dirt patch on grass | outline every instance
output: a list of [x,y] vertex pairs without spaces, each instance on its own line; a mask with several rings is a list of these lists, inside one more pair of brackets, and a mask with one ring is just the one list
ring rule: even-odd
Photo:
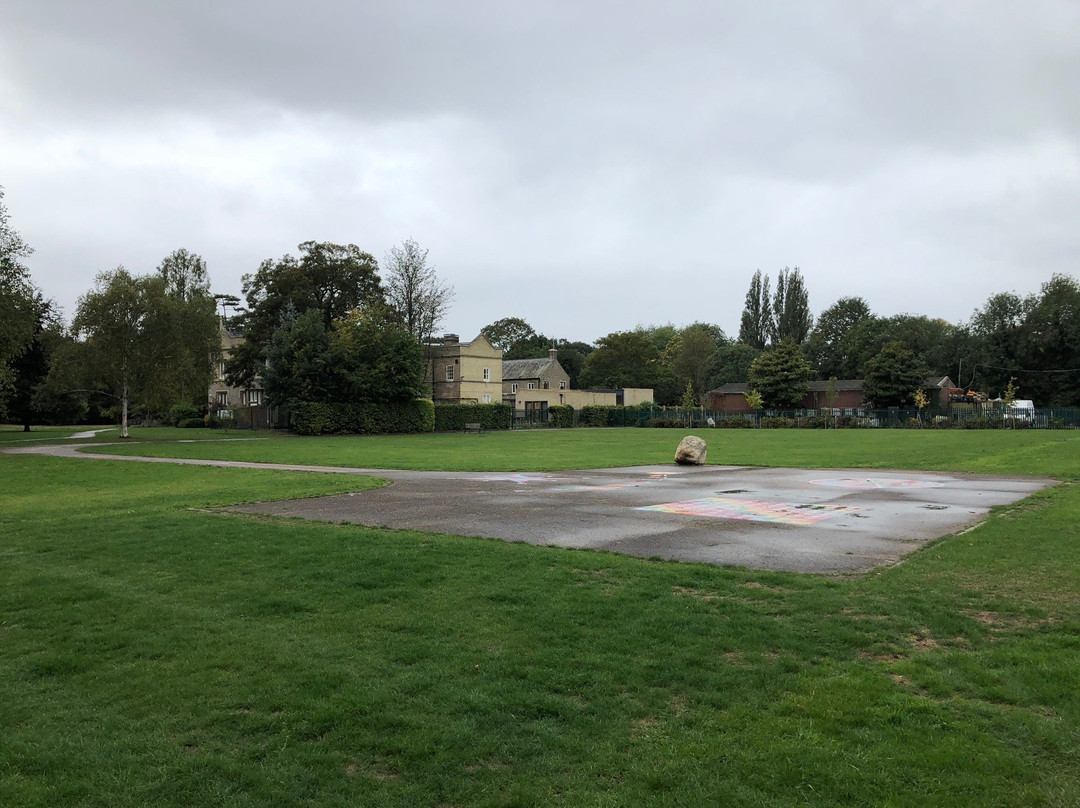
[[751,581],[741,584],[744,588],[761,590],[769,592],[787,594],[791,594],[794,590],[778,586],[764,584],[756,581]]
[[677,586],[672,587],[673,594],[684,597],[690,597],[705,601],[714,601],[722,598],[715,593],[687,587]]
[[655,717],[644,717],[634,721],[631,728],[631,736],[637,738],[651,733],[661,723],[659,719]]
[[917,635],[913,634],[907,637],[908,642],[912,645],[915,650],[922,651],[931,651],[940,650],[942,647],[939,642],[929,635],[929,631]]

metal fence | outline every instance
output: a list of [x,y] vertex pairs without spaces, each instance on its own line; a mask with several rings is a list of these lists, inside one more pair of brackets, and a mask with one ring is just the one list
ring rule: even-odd
[[[583,416],[582,410],[574,410],[573,426],[706,428],[866,428],[1069,429],[1080,428],[1080,408],[1003,409],[904,409],[766,410],[733,413],[700,409],[687,410],[673,407],[648,408],[598,408],[591,418]],[[517,410],[514,417],[514,429],[540,428],[552,426],[548,411]]]

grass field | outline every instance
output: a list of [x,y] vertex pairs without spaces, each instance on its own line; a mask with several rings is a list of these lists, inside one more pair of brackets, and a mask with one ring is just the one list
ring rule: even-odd
[[[400,469],[497,471],[548,471],[564,469],[599,468],[671,462],[682,432],[672,429],[619,429],[495,432],[480,436],[457,433],[398,436],[299,438],[275,433],[207,430],[132,430],[132,444],[94,450],[120,454]],[[1017,430],[881,430],[700,430],[709,443],[708,461],[713,464],[837,468],[844,467],[889,468],[1051,476],[1074,473],[1080,466],[1080,432]],[[116,441],[115,433],[98,436],[98,442]]]
[[[862,466],[1051,475],[1064,483],[993,514],[981,528],[931,544],[900,565],[860,578],[842,579],[706,567],[439,535],[222,515],[206,508],[227,503],[359,490],[375,483],[364,478],[0,455],[0,805],[697,806],[1077,806],[1080,794],[1080,435],[1064,432],[776,432],[710,434],[711,462],[844,467]],[[360,466],[540,469],[668,462],[678,436],[664,430],[589,430],[516,434],[175,444],[202,430],[135,432],[143,444],[122,450]]]

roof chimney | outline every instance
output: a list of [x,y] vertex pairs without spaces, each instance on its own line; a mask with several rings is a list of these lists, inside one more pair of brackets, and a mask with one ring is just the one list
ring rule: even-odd
[[557,361],[557,348],[553,347],[549,349],[549,357],[552,362]]
[[443,337],[443,344],[448,345],[453,344],[457,344],[459,341],[459,337],[457,334],[449,333],[445,333]]

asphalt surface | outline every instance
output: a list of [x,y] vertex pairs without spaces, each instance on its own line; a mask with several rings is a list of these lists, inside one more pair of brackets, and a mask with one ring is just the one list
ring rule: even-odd
[[228,511],[492,538],[569,548],[607,550],[631,555],[764,569],[822,573],[859,572],[895,561],[932,539],[958,532],[980,521],[992,506],[1012,503],[1055,482],[1044,479],[904,471],[818,470],[710,466],[700,467],[657,466],[550,473],[427,472],[106,455],[68,444],[13,448],[5,451],[106,460],[371,475],[392,480],[386,488],[350,494],[233,506]]
[[928,473],[728,467],[680,468],[671,465],[543,474],[377,472],[394,483],[379,490],[317,498],[237,506],[232,511],[502,539],[561,547],[606,550],[632,555],[765,569],[823,573],[856,572],[895,561],[930,540],[959,531],[981,520],[992,506],[1014,502],[1052,483],[1042,480]]

